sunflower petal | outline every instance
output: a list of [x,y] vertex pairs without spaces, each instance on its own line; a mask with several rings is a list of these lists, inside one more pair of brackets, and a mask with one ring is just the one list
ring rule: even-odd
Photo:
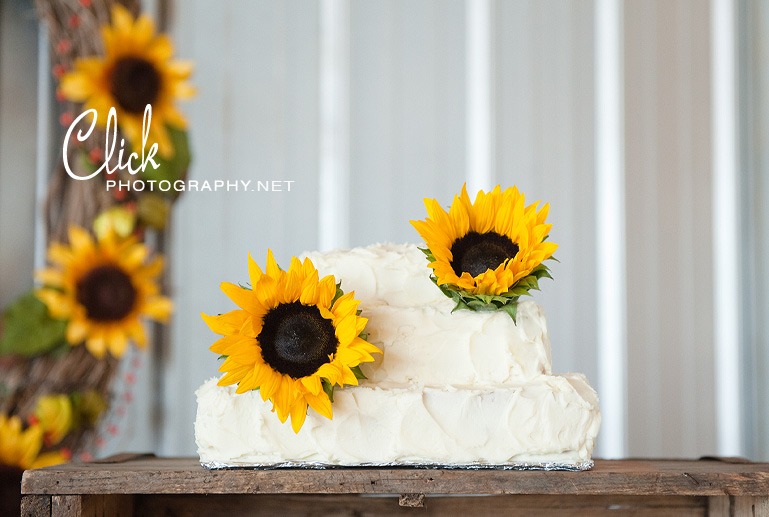
[[329,419],[333,419],[333,413],[331,403],[328,397],[324,392],[318,395],[307,394],[305,397],[310,407],[319,414]]
[[298,401],[291,407],[290,412],[291,422],[292,428],[295,433],[299,432],[305,421],[307,413],[308,406],[306,402],[302,401]]

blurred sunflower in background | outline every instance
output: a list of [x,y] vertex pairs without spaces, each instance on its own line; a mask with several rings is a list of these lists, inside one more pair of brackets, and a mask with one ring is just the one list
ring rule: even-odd
[[359,316],[357,308],[360,302],[354,299],[354,292],[344,294],[332,275],[319,279],[318,272],[310,260],[293,257],[288,271],[281,270],[269,250],[265,272],[249,257],[249,272],[252,290],[224,282],[220,288],[240,309],[218,316],[201,315],[213,332],[224,336],[210,347],[211,351],[227,357],[219,371],[227,373],[218,381],[220,386],[237,384],[236,394],[258,389],[263,400],[270,400],[282,423],[290,414],[292,429],[298,433],[305,420],[308,406],[329,419],[333,417],[332,406],[334,385],[358,385],[358,378],[364,378],[359,369],[360,363],[373,361],[372,353],[382,353],[379,349],[365,340],[364,328],[368,319]]
[[22,430],[22,422],[18,416],[7,416],[0,413],[0,464],[15,467],[26,470],[64,463],[69,459],[69,454],[65,451],[57,451],[40,453],[43,443],[43,430],[40,426],[34,425]]
[[55,266],[37,272],[36,277],[44,286],[36,291],[37,297],[46,304],[52,317],[67,320],[66,339],[73,346],[83,342],[93,355],[101,359],[108,350],[115,357],[122,356],[130,338],[141,348],[146,344],[146,338],[142,322],[143,316],[164,323],[172,311],[172,302],[160,294],[156,279],[163,270],[163,258],[158,256],[148,262],[149,250],[134,237],[120,238],[111,232],[100,236],[96,242],[85,229],[71,225],[69,232],[69,245],[54,243],[49,247],[48,258]]
[[187,81],[193,69],[192,62],[172,60],[173,46],[167,35],[156,35],[154,23],[149,16],[143,15],[135,20],[127,8],[115,3],[111,12],[112,23],[102,28],[104,55],[76,59],[73,70],[61,78],[61,91],[68,100],[84,103],[85,109],[95,109],[98,114],[97,124],[106,127],[108,110],[112,107],[116,109],[118,125],[135,148],[141,146],[143,117],[146,105],[152,105],[152,121],[148,138],[148,144],[157,143],[159,154],[166,157],[174,155],[174,148],[166,125],[181,129],[186,128],[186,120],[174,105],[174,100],[188,98],[194,95],[195,90]]

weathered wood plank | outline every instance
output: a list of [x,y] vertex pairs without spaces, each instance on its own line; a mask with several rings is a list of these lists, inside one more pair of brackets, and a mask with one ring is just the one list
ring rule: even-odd
[[88,495],[52,495],[49,516],[54,517],[134,517],[134,511],[133,496],[122,494],[92,494]]
[[437,494],[664,495],[713,496],[721,495],[769,496],[769,463],[731,464],[717,461],[635,460],[597,460],[593,470],[586,472],[569,472],[417,469],[411,468],[347,468],[320,470],[294,469],[262,470],[226,470],[212,471],[202,468],[194,458],[149,458],[107,464],[70,464],[26,472],[22,481],[22,494],[272,494],[305,493],[328,494],[395,494],[414,493]]
[[77,495],[53,495],[51,501],[51,517],[81,517],[83,514],[83,501],[81,496]]
[[456,516],[502,514],[512,516],[527,516],[535,513],[558,516],[573,515],[615,516],[620,515],[653,516],[706,516],[707,504],[706,498],[667,496],[646,497],[573,496],[558,497],[544,496],[509,496],[465,497],[426,496],[423,507],[418,509],[399,506],[397,496],[377,497],[354,495],[267,495],[253,496],[233,495],[193,496],[171,495],[137,495],[136,515],[173,515],[177,517],[201,515],[239,515],[249,517],[279,515],[324,515],[365,517],[380,515],[404,515],[408,516],[425,515]]
[[21,507],[21,517],[51,517],[51,496],[29,495],[22,496]]
[[738,516],[769,517],[769,497],[730,497],[731,505],[729,516]]
[[754,507],[754,511],[753,515],[757,517],[769,517],[769,497],[754,497],[753,500]]
[[708,517],[730,517],[730,509],[731,505],[729,496],[713,496],[708,498],[708,511],[707,513]]

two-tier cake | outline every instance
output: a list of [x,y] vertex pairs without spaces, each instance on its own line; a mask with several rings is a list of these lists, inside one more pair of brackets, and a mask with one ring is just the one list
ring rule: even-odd
[[543,309],[532,301],[519,300],[551,274],[545,264],[558,246],[549,241],[548,206],[527,205],[518,189],[496,189],[470,200],[464,187],[447,212],[434,200],[425,200],[429,218],[411,222],[425,241],[425,247],[381,245],[294,257],[288,270],[281,269],[269,252],[265,272],[249,257],[250,285],[222,284],[222,289],[239,308],[219,316],[203,316],[211,329],[221,336],[210,348],[222,357],[221,378],[213,378],[199,388],[195,432],[201,463],[209,467],[273,465],[386,465],[510,466],[516,468],[589,468],[600,421],[597,395],[582,374],[552,374],[550,344]]
[[519,303],[516,324],[505,312],[452,311],[454,304],[431,283],[422,252],[414,246],[379,245],[349,250],[308,254],[322,275],[333,273],[345,289],[354,290],[367,323],[368,341],[382,349],[376,361],[361,365],[367,380],[334,392],[333,420],[310,411],[299,434],[278,420],[255,390],[236,396],[234,386],[217,386],[217,379],[208,380],[197,392],[198,409],[195,427],[200,462],[209,466],[265,464],[295,462],[354,465],[387,463],[528,465],[588,467],[600,424],[597,396],[582,374],[552,375],[550,345],[543,308],[531,301]]

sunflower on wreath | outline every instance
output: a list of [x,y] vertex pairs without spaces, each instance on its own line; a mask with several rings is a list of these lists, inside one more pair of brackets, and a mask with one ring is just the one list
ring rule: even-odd
[[281,270],[269,250],[265,273],[249,255],[250,288],[223,282],[220,289],[240,308],[218,316],[201,315],[212,331],[223,336],[209,348],[226,359],[219,370],[227,373],[217,382],[221,386],[237,384],[236,394],[258,389],[262,399],[271,401],[279,419],[283,423],[290,415],[293,431],[298,433],[304,422],[309,407],[330,420],[333,416],[332,406],[334,386],[357,385],[359,379],[365,378],[359,367],[360,363],[373,361],[372,353],[382,353],[377,347],[366,341],[365,326],[368,320],[361,316],[353,292],[345,294],[332,275],[319,279],[318,272],[310,260],[293,257],[288,271]]
[[[157,155],[149,166],[142,167],[137,178],[142,180],[173,183],[185,179],[191,160],[186,119],[176,105],[176,101],[191,98],[197,92],[188,80],[193,70],[193,62],[173,59],[174,45],[166,34],[157,34],[152,18],[146,13],[135,19],[128,9],[118,3],[111,7],[111,23],[101,27],[101,39],[103,54],[77,58],[74,62],[72,70],[61,77],[59,92],[62,98],[82,104],[84,109],[96,111],[96,124],[102,128],[107,128],[110,108],[115,109],[117,127],[127,142],[127,148],[144,157],[143,131],[147,130],[146,143],[148,149],[157,144]],[[165,229],[172,201],[180,194],[176,189],[145,191],[130,195],[116,187],[113,193],[118,203],[131,204],[138,223],[158,229]],[[101,149],[95,148],[89,152],[84,148],[73,150],[80,155],[79,162],[91,173],[100,167]],[[151,117],[145,120],[146,110],[151,106]]]
[[98,114],[97,123],[106,128],[108,111],[113,106],[116,110],[118,123],[125,136],[135,147],[141,145],[143,117],[146,106],[152,105],[153,123],[150,128],[149,141],[158,144],[159,155],[170,158],[175,150],[169,131],[186,127],[186,120],[173,104],[176,99],[184,99],[194,96],[195,90],[187,81],[193,69],[192,62],[172,60],[173,44],[166,35],[156,35],[153,20],[147,14],[135,19],[123,5],[115,4],[111,11],[112,23],[101,28],[105,55],[80,58],[75,61],[74,70],[64,75],[61,80],[61,93],[69,100],[84,103],[85,109],[95,109]]
[[524,196],[515,186],[502,191],[499,185],[488,193],[480,190],[472,203],[464,185],[460,194],[455,196],[447,213],[435,199],[424,199],[428,215],[427,219],[410,222],[426,242],[425,254],[433,271],[431,278],[446,296],[457,304],[454,310],[463,309],[477,311],[504,310],[515,320],[519,297],[539,288],[538,280],[544,277],[551,278],[548,267],[543,262],[551,257],[559,245],[546,241],[552,225],[545,223],[549,210],[549,203],[538,209],[539,202],[526,206]]
[[72,225],[69,230],[69,245],[54,243],[49,247],[48,256],[53,266],[37,272],[36,277],[44,285],[34,293],[47,307],[52,318],[66,321],[65,340],[73,346],[83,343],[94,356],[101,359],[108,352],[115,357],[122,357],[130,339],[141,348],[147,343],[142,321],[144,317],[162,322],[167,321],[172,309],[172,302],[161,294],[156,280],[163,270],[163,259],[159,255],[149,260],[149,249],[132,236],[123,239],[110,230],[94,240],[88,230]]

